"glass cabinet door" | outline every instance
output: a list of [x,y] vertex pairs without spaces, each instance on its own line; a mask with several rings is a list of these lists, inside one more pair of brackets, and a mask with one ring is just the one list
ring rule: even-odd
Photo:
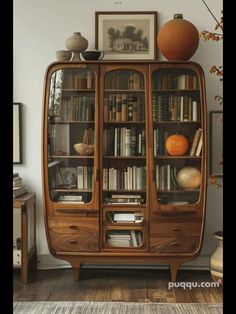
[[56,202],[84,204],[91,203],[93,198],[95,165],[95,139],[96,135],[95,118],[95,71],[87,67],[85,68],[65,68],[54,71],[51,76],[48,112],[48,172],[49,190],[51,201]]
[[193,70],[188,68],[174,66],[174,67],[155,69],[152,72],[152,106],[153,142],[154,164],[154,176],[156,192],[156,197],[160,205],[167,205],[167,208],[182,206],[183,210],[190,210],[189,204],[194,204],[199,201],[202,178],[201,172],[202,168],[203,134],[202,115],[201,110],[199,81],[197,73]]

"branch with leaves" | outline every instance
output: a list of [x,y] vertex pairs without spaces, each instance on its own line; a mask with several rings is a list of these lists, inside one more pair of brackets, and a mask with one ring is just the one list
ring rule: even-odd
[[[216,21],[215,32],[211,32],[207,30],[200,32],[200,39],[201,37],[206,41],[210,40],[214,41],[218,41],[223,40],[223,11],[221,11],[222,17],[218,20],[208,6],[204,0],[202,0],[203,3],[214,19]],[[223,82],[223,66],[218,66],[214,65],[210,68],[209,72],[218,76],[221,82],[222,80]],[[218,177],[214,175],[210,175],[210,184],[213,185],[218,188],[222,188],[224,186],[218,181]],[[219,105],[223,105],[223,97],[216,94],[215,99]],[[223,161],[222,160],[221,165],[223,165]]]

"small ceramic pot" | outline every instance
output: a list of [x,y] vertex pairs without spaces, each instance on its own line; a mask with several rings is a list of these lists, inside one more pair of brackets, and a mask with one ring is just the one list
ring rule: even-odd
[[80,58],[85,61],[88,60],[100,60],[104,57],[104,53],[103,51],[95,50],[85,50],[80,53]]
[[56,59],[59,61],[69,61],[71,59],[72,53],[71,51],[65,50],[57,50],[56,53]]

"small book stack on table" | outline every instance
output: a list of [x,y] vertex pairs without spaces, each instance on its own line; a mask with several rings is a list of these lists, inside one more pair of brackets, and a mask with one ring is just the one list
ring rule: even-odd
[[17,197],[26,193],[27,193],[27,188],[23,184],[22,179],[19,175],[18,173],[13,173],[13,199]]

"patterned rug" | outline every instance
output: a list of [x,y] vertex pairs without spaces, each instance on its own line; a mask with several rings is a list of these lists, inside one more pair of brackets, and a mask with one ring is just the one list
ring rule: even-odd
[[79,313],[84,314],[158,314],[196,314],[202,313],[205,314],[223,314],[223,308],[222,304],[208,304],[186,303],[174,303],[169,304],[163,303],[146,303],[124,302],[79,302],[81,301],[67,302],[62,301],[56,302],[41,301],[39,302],[13,302],[13,313],[18,314],[75,314]]

